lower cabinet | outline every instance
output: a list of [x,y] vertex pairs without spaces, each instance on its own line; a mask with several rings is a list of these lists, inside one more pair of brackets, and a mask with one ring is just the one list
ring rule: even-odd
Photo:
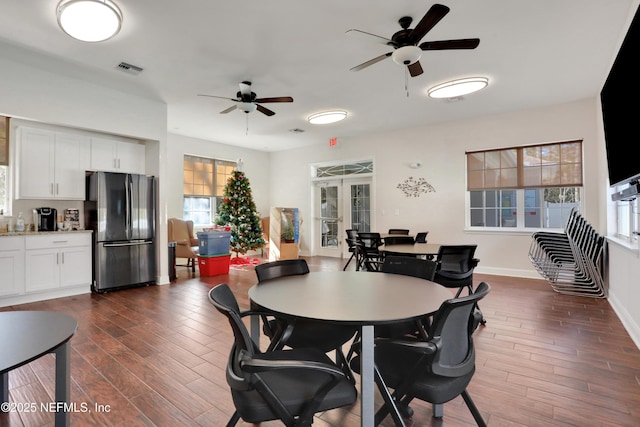
[[26,292],[46,290],[81,285],[90,285],[92,278],[91,237],[89,233],[68,234],[47,234],[35,236],[26,236],[25,241],[25,288]]
[[0,307],[39,301],[91,292],[92,272],[92,232],[54,232],[52,233],[32,233],[0,236]]
[[20,236],[3,237],[0,243],[0,297],[19,294],[24,291],[24,238]]

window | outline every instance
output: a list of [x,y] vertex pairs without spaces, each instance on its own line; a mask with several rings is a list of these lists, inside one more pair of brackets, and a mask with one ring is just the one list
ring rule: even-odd
[[[614,236],[632,243],[637,242],[638,236],[639,216],[640,214],[638,210],[639,206],[638,198],[631,200],[623,200],[615,201],[616,225]],[[614,191],[619,192],[629,187],[629,184],[624,184],[615,187]]]
[[209,225],[213,223],[217,208],[221,202],[227,180],[232,174],[236,167],[236,163],[232,162],[195,156],[185,155],[184,160],[183,185],[183,219],[191,220],[197,225]]
[[468,223],[471,227],[520,229],[537,228],[563,228],[570,212],[574,207],[580,209],[582,178],[582,141],[570,141],[566,142],[471,152],[467,152],[467,185],[469,193]]

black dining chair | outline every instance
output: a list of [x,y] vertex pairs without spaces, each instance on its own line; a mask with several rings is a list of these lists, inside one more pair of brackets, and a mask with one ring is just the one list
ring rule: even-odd
[[[434,279],[434,281],[448,288],[457,288],[456,297],[458,297],[465,288],[469,294],[473,294],[473,274],[475,267],[479,264],[479,259],[475,258],[475,252],[478,245],[441,245],[438,252],[436,259],[438,266]],[[483,316],[481,324],[487,324]]]
[[[375,379],[385,403],[376,413],[374,426],[380,424],[389,413],[396,414],[395,408],[403,407],[407,409],[412,400],[417,399],[434,404],[433,416],[439,418],[444,415],[442,405],[458,396],[462,397],[479,427],[486,427],[485,422],[467,390],[469,384],[475,372],[475,353],[472,335],[474,331],[474,306],[490,292],[490,286],[482,281],[471,295],[450,299],[444,302],[436,313],[428,340],[424,341],[417,341],[413,339],[398,339],[376,338],[375,357],[376,368]],[[351,360],[352,369],[357,373],[360,365],[359,355]],[[413,416],[411,411],[407,416]],[[389,389],[394,389],[392,394]]]
[[410,231],[409,229],[401,229],[391,228],[388,230],[388,234],[399,235],[408,235]]
[[414,244],[415,242],[414,238],[412,236],[404,235],[391,235],[383,238],[384,244],[385,245],[408,244]]
[[360,263],[358,249],[358,243],[357,239],[358,235],[357,230],[351,229],[345,230],[347,236],[345,240],[348,246],[348,250],[351,254],[347,262],[343,268],[345,272],[351,261],[355,259],[356,265],[356,270],[359,270],[360,267]]
[[[435,261],[408,256],[399,256],[387,255],[382,263],[380,271],[386,273],[410,276],[432,281],[433,282],[437,266]],[[431,321],[431,316],[429,315],[415,321],[398,323],[394,323],[386,325],[376,325],[375,330],[375,336],[394,337],[409,336],[417,338],[426,339],[428,335],[427,331],[429,330]]]
[[[437,264],[434,261],[422,259],[410,256],[403,256],[389,255],[382,261],[380,272],[385,273],[404,275],[432,281],[434,277]],[[386,324],[375,326],[375,336],[388,337],[412,337],[422,339],[426,339],[431,320],[431,314],[419,319],[412,321]],[[350,361],[354,354],[359,351],[360,343],[360,334],[358,331],[346,358]]]
[[234,339],[226,369],[226,379],[230,388],[235,411],[226,427],[234,427],[240,419],[248,423],[256,424],[272,420],[281,420],[285,426],[310,426],[316,413],[351,405],[357,400],[357,391],[354,384],[334,362],[321,350],[314,348],[291,349],[261,352],[251,338],[242,318],[253,312],[241,312],[236,299],[228,285],[220,284],[209,290],[209,299],[216,309],[227,317],[233,331]]
[[379,232],[358,232],[358,249],[360,253],[361,261],[361,267],[369,271],[379,271],[383,256],[379,249],[379,247],[383,244],[383,240]]
[[416,234],[415,241],[417,243],[427,243],[427,239],[428,231],[424,232],[419,232]]
[[[341,347],[352,339],[357,331],[357,327],[332,324],[325,322],[303,319],[285,319],[281,317],[273,317],[262,314],[263,332],[271,341],[268,350],[280,350],[285,347],[297,348],[313,347],[327,353],[335,350],[336,362],[344,371],[347,376],[352,379],[353,377],[346,358]],[[307,274],[309,270],[306,260],[302,259],[288,259],[259,264],[254,267],[260,286],[268,286],[269,280],[287,276]],[[320,282],[317,286],[323,286]]]

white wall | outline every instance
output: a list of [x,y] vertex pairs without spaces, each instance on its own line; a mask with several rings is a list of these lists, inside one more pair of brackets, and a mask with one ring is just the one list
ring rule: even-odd
[[[164,158],[163,154],[166,150],[167,116],[167,107],[163,102],[132,95],[128,93],[89,83],[83,80],[51,72],[37,64],[22,60],[21,52],[0,42],[0,115],[35,121],[54,125],[113,134],[134,138],[145,142],[147,147],[147,173],[159,177],[158,202],[161,212],[166,211],[166,199],[162,176],[165,167],[161,162]],[[168,283],[168,264],[166,230],[166,216],[159,215],[158,220],[158,283]],[[56,205],[42,203],[38,206],[75,207],[59,201]]]
[[185,154],[193,155],[231,161],[235,161],[242,158],[246,175],[250,182],[252,194],[257,209],[263,217],[269,215],[269,190],[270,186],[269,175],[269,157],[268,153],[174,134],[169,134],[167,152],[167,171],[165,177],[167,184],[168,197],[167,212],[168,217],[182,218],[183,214],[183,158]]
[[[482,233],[465,231],[465,201],[466,189],[465,166],[465,150],[485,149],[566,140],[583,139],[586,171],[596,170],[598,147],[595,122],[595,98],[569,104],[484,118],[410,129],[358,138],[339,138],[337,147],[332,148],[327,145],[271,153],[271,206],[300,207],[303,218],[311,218],[310,205],[309,164],[340,159],[354,160],[373,158],[375,163],[375,226],[377,230],[386,230],[391,227],[408,228],[415,232],[429,230],[429,241],[455,243],[475,243],[479,245],[477,255],[480,259],[479,272],[539,278],[527,256],[531,240],[530,233]],[[587,173],[585,185],[585,217],[598,223],[599,187],[596,174]],[[424,194],[417,198],[406,197],[396,186],[410,176],[425,178],[437,192]],[[311,221],[305,221],[300,249],[304,253],[310,253]],[[423,163],[421,168],[413,169],[408,166],[413,162]]]

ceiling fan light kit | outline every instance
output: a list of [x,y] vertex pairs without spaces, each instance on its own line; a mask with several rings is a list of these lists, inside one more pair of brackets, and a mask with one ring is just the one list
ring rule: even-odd
[[242,111],[246,113],[249,113],[254,111],[257,109],[257,105],[255,103],[249,102],[239,102],[238,104],[238,108]]
[[122,13],[116,4],[109,0],[62,0],[57,7],[57,20],[60,27],[66,34],[78,40],[88,42],[98,42],[107,40],[113,37],[120,31],[123,17]]
[[397,49],[392,53],[392,58],[395,63],[402,65],[410,65],[415,63],[421,58],[422,51],[419,47],[415,46],[405,46]]
[[310,115],[308,118],[309,123],[314,124],[329,124],[337,122],[342,120],[347,117],[347,111],[324,111],[326,112],[321,112]]
[[428,95],[432,98],[456,98],[473,93],[485,88],[488,84],[488,79],[484,77],[473,77],[469,78],[466,78],[454,80],[440,84],[439,84],[428,89]]
[[346,34],[361,34],[392,47],[394,50],[378,56],[350,69],[352,71],[359,71],[383,60],[391,56],[394,62],[406,67],[409,74],[414,77],[424,74],[420,61],[422,51],[449,50],[474,49],[479,45],[480,40],[477,38],[446,40],[420,42],[425,35],[448,14],[450,10],[447,6],[440,4],[433,4],[413,29],[409,28],[413,21],[412,17],[404,16],[398,20],[401,29],[388,38],[355,29],[348,30]]

